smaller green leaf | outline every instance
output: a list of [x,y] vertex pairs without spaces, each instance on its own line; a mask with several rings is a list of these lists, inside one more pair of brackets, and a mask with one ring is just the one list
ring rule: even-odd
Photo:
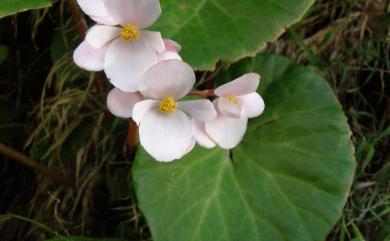
[[0,45],[0,64],[4,62],[7,56],[8,52],[8,47],[3,45]]
[[21,12],[26,11],[33,9],[37,9],[41,8],[50,7],[51,5],[51,1],[49,0],[1,0],[0,3],[0,18],[11,15]]

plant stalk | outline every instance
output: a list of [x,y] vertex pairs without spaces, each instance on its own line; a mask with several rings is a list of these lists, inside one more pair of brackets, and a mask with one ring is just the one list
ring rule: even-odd
[[0,153],[1,153],[17,161],[22,164],[27,166],[31,168],[38,173],[56,182],[63,184],[63,185],[71,188],[75,188],[75,184],[74,181],[69,178],[62,175],[61,173],[51,170],[35,161],[18,151],[1,143],[0,144]]

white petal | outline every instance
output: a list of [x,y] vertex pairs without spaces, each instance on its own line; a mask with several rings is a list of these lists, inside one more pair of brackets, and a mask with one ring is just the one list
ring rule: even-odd
[[150,31],[141,31],[141,35],[143,35],[145,39],[157,52],[158,53],[162,53],[167,50],[166,49],[160,32]]
[[131,117],[133,112],[133,108],[135,104],[142,100],[142,99],[140,95],[136,93],[124,92],[116,88],[113,88],[109,93],[107,97],[107,106],[109,110],[113,115],[124,118],[129,118]]
[[89,16],[91,19],[100,24],[109,25],[117,25],[117,23],[109,16]]
[[182,60],[182,59],[179,55],[179,54],[173,51],[167,51],[163,52],[164,53],[158,55],[158,62],[162,62],[162,61],[175,59],[178,60]]
[[242,109],[247,117],[249,118],[253,118],[258,116],[262,114],[265,108],[265,105],[263,100],[261,96],[257,93],[254,93],[246,95],[237,97],[242,104]]
[[195,146],[196,142],[195,138],[192,138],[191,141],[190,145],[187,149],[183,156],[188,154],[192,151]]
[[182,47],[181,46],[181,45],[174,41],[170,39],[163,39],[165,47],[167,50],[172,51],[178,53],[180,52]]
[[223,97],[232,96],[237,96],[244,95],[252,93],[256,91],[260,82],[260,76],[256,73],[250,73],[242,76],[238,78],[233,81],[223,85],[217,88],[214,93],[218,96],[225,96]]
[[177,100],[181,98],[191,91],[192,88],[195,83],[195,74],[191,67],[187,64],[179,60],[167,60],[159,63],[150,68],[143,77],[140,84],[140,90],[143,95],[149,98],[154,99],[160,99],[170,96]]
[[120,30],[119,28],[113,26],[101,25],[95,25],[89,29],[86,35],[86,40],[90,46],[91,46],[96,49],[100,48],[102,46],[108,42],[119,36]]
[[85,13],[88,15],[93,16],[109,16],[109,15],[102,0],[77,0],[78,3],[80,7],[83,11]]
[[169,162],[182,157],[187,152],[192,140],[192,128],[190,119],[186,114],[180,111],[176,111],[169,115],[166,115],[159,112],[157,108],[154,108],[147,112],[143,118],[140,124],[139,132],[141,145],[144,147],[147,152],[157,160],[163,162]]
[[238,145],[242,139],[246,132],[248,117],[244,116],[240,118],[232,118],[220,115],[213,121],[205,123],[206,133],[221,147],[225,149],[231,149]]
[[105,62],[105,67],[104,69],[107,76],[112,84],[123,91],[134,92],[138,91],[141,78],[148,69],[157,63],[157,52],[141,37],[136,41],[128,42],[120,38],[113,41],[107,51]]
[[74,52],[73,57],[75,63],[80,67],[89,71],[102,71],[104,68],[104,64],[106,53],[108,46],[109,45],[105,45],[99,49],[95,49],[90,46],[86,41],[83,41],[76,49]]
[[210,121],[215,119],[217,115],[217,113],[214,107],[214,106],[209,100],[205,99],[201,99],[199,100],[195,100],[179,102],[178,105],[179,108],[188,114],[192,117],[198,120],[205,121]]
[[114,19],[121,25],[134,24],[140,28],[144,28],[149,26],[153,24],[161,14],[161,9],[160,5],[159,0],[103,0],[108,13]]
[[161,101],[147,99],[149,100],[144,100],[139,102],[134,106],[133,113],[132,117],[135,122],[139,125],[145,114],[150,110],[155,107],[159,106],[160,102]]
[[206,148],[210,149],[215,147],[216,145],[216,144],[206,132],[205,127],[205,123],[201,121],[194,119],[193,120],[192,118],[191,123],[192,121],[193,135],[199,145]]
[[241,104],[240,102],[236,104],[223,97],[220,97],[217,101],[218,105],[218,109],[221,113],[222,114],[228,117],[235,118],[239,118],[241,115]]

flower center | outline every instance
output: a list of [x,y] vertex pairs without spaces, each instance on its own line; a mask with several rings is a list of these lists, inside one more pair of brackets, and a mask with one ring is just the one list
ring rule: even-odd
[[122,31],[121,29],[120,35],[124,40],[128,41],[132,41],[138,39],[140,34],[136,26],[132,24],[127,25],[123,26]]
[[228,100],[232,103],[234,104],[238,104],[238,100],[235,98],[231,96],[226,97],[227,99]]
[[168,115],[172,113],[176,110],[177,106],[177,105],[173,97],[165,97],[160,104],[159,108],[161,112]]

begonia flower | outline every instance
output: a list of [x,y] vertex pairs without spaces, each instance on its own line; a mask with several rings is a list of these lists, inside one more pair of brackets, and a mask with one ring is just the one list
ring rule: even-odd
[[85,41],[75,50],[74,57],[75,63],[81,67],[91,71],[97,71],[104,70],[108,78],[113,85],[123,91],[130,92],[138,91],[139,83],[142,76],[147,70],[158,62],[159,54],[163,53],[166,49],[162,38],[160,32],[148,31],[143,29],[153,24],[161,14],[161,8],[158,0],[77,0],[82,10],[98,23],[88,30]]
[[219,97],[213,103],[216,108],[218,115],[216,119],[204,123],[194,123],[198,125],[198,129],[194,129],[195,131],[194,136],[197,140],[199,144],[205,147],[209,145],[212,149],[213,145],[210,141],[214,141],[221,147],[225,149],[232,149],[241,141],[246,131],[248,119],[259,116],[264,110],[264,102],[260,95],[256,91],[260,82],[260,76],[255,73],[249,73],[233,81],[219,87],[213,93]]
[[158,58],[158,62],[160,62],[166,60],[175,59],[182,60],[179,54],[178,53],[180,52],[181,48],[181,46],[176,42],[172,40],[168,39],[163,39],[163,40],[166,50],[160,54],[159,54]]
[[[143,99],[143,96],[138,92],[124,92],[117,88],[113,88],[109,93],[107,97],[107,106],[109,111],[114,115],[118,117],[125,118],[131,118],[133,110],[134,105]],[[181,58],[178,54],[181,48],[179,44],[173,41],[168,39],[164,39],[164,43],[166,47],[166,51],[159,55],[159,62],[172,59],[176,59],[181,60]]]
[[168,162],[179,159],[191,149],[194,144],[192,129],[191,118],[203,121],[211,121],[215,118],[217,114],[211,102],[206,99],[183,101],[178,101],[191,91],[195,82],[195,74],[191,67],[187,64],[179,60],[167,60],[159,63],[148,70],[140,82],[140,92],[145,98],[134,106],[133,113],[133,119],[139,126],[140,143],[149,154],[157,160],[163,162]]
[[192,120],[193,136],[196,141],[200,146],[210,149],[216,147],[217,144],[216,143],[206,132],[205,126],[205,122],[199,120],[193,119]]
[[109,111],[114,115],[118,117],[125,118],[131,118],[133,113],[133,109],[134,105],[143,99],[142,95],[140,93],[136,92],[124,92],[117,88],[113,88],[109,93],[107,97],[107,106]]

